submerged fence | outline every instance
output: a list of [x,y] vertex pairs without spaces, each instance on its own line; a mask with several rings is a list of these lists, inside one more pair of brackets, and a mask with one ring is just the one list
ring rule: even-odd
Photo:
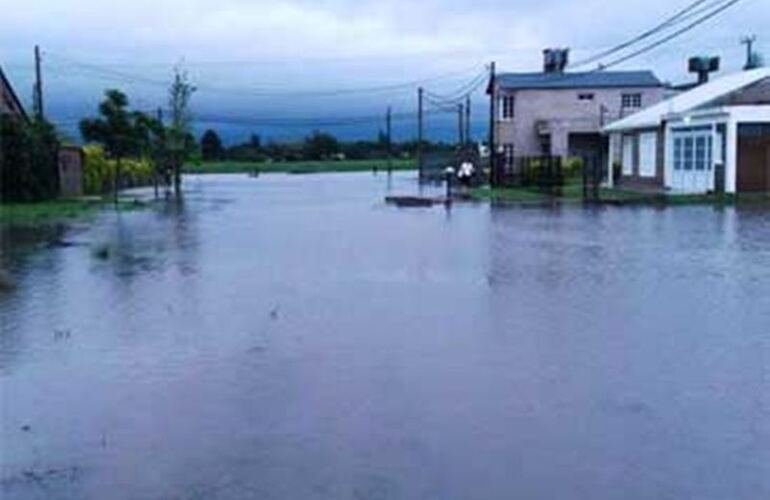
[[557,190],[563,186],[565,178],[562,158],[558,156],[533,156],[531,157],[519,157],[511,159],[499,158],[497,168],[494,169],[492,183],[499,187],[533,187],[549,191]]

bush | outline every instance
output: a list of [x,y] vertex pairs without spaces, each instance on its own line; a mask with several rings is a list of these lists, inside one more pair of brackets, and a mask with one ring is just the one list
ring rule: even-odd
[[583,159],[578,157],[572,157],[566,159],[563,166],[563,175],[565,179],[572,179],[582,177],[584,165]]
[[30,122],[9,116],[0,116],[0,198],[4,201],[38,201],[56,198],[59,192],[58,155],[59,144],[53,126],[46,122],[37,120]]
[[[84,146],[85,159],[83,169],[85,192],[89,194],[104,194],[112,191],[115,175],[117,162],[107,158],[102,147],[95,145]],[[154,164],[148,159],[122,159],[121,164],[121,188],[125,188],[152,184],[153,180]]]

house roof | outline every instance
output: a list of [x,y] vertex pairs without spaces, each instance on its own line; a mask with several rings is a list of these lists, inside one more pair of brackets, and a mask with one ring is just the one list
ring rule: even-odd
[[656,127],[662,124],[664,118],[668,115],[688,112],[748,86],[770,77],[770,68],[762,68],[753,70],[736,73],[716,79],[670,98],[610,124],[604,128],[605,132],[617,131]]
[[25,109],[23,105],[16,94],[13,88],[2,69],[0,65],[0,84],[6,89],[8,93],[14,101],[15,105],[20,111],[22,116],[26,119],[28,118]]
[[496,76],[496,82],[501,88],[514,90],[529,89],[557,89],[590,88],[643,87],[658,87],[662,84],[652,71],[592,71],[588,72],[546,73],[542,72],[534,73],[504,73]]

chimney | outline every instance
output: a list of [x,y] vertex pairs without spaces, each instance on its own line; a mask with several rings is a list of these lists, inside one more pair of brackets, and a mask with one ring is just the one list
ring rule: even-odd
[[708,57],[701,56],[697,57],[693,57],[688,60],[688,68],[689,72],[698,74],[698,85],[701,85],[709,81],[709,74],[719,70],[720,66],[720,57]]
[[544,73],[563,73],[568,64],[569,48],[548,48],[543,51],[544,61]]

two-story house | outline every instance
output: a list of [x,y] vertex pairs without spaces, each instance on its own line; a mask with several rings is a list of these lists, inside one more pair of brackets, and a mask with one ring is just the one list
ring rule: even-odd
[[495,126],[494,141],[499,157],[507,167],[512,165],[516,157],[548,155],[561,156],[596,155],[604,158],[609,149],[607,139],[601,133],[604,125],[661,101],[664,97],[664,86],[651,71],[607,71],[567,72],[568,49],[546,49],[544,53],[544,71],[535,73],[505,73],[497,75],[486,90],[494,99]]

